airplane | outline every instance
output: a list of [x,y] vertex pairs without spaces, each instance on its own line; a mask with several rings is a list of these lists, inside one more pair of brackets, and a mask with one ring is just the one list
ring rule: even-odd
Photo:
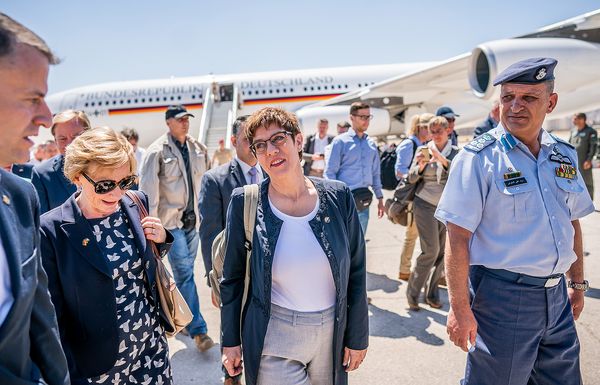
[[319,119],[326,118],[332,124],[348,119],[350,103],[362,100],[370,105],[373,117],[369,130],[370,136],[381,137],[404,134],[406,123],[413,114],[435,111],[440,105],[448,105],[460,115],[456,124],[457,129],[473,127],[487,116],[493,102],[499,95],[499,88],[492,85],[494,77],[513,62],[530,57],[548,56],[558,59],[555,88],[559,95],[559,104],[548,119],[560,119],[579,111],[589,111],[600,107],[600,33],[600,9],[541,28],[532,33],[512,38],[486,42],[465,53],[444,61],[238,74],[202,76],[99,84],[64,91],[48,96],[46,100],[54,113],[68,109],[84,110],[90,117],[94,126],[109,126],[118,130],[131,126],[140,133],[140,146],[147,146],[166,131],[164,112],[170,104],[184,104],[195,117],[190,123],[190,134],[212,149],[216,149],[218,141],[231,135],[231,123],[237,116],[249,114],[265,106],[278,106],[297,113],[305,134],[314,133]]

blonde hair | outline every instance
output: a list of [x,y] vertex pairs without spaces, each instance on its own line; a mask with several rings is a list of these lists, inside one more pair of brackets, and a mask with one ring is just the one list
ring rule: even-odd
[[444,129],[448,128],[448,122],[445,117],[441,116],[434,116],[428,123],[428,129],[430,129],[434,126],[438,126],[443,128]]
[[410,124],[408,128],[407,127],[406,135],[409,136],[417,136],[418,134],[418,124],[420,116],[421,115],[416,114],[411,117]]
[[117,168],[129,163],[129,168],[132,174],[137,167],[133,147],[123,135],[108,127],[98,127],[84,132],[75,139],[66,149],[64,165],[64,175],[73,183],[75,178],[94,167],[113,168]]
[[429,125],[430,120],[431,120],[436,117],[434,114],[430,113],[424,113],[420,115],[419,114],[419,118],[418,125]]
[[72,120],[76,120],[83,129],[85,131],[91,129],[91,124],[86,114],[82,111],[69,109],[56,114],[53,118],[51,129],[51,133],[54,137],[56,124],[68,122]]

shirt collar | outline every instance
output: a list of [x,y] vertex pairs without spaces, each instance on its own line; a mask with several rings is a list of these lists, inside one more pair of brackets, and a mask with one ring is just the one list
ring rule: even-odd
[[[348,129],[347,134],[351,137],[356,137],[358,136],[352,127]],[[364,136],[360,139],[364,139],[368,137],[368,135],[366,131],[363,135]]]
[[[242,161],[237,157],[236,158],[241,168],[244,175],[245,176],[247,175],[252,166]],[[257,164],[254,166],[259,173],[260,171],[260,167],[257,161]]]
[[[511,134],[503,127],[502,123],[499,123],[497,127],[492,131],[489,132],[499,141],[507,153],[522,143],[519,139]],[[545,129],[541,128],[540,133],[538,136],[538,141],[540,142],[541,146],[550,147],[554,146],[558,141],[549,133]]]

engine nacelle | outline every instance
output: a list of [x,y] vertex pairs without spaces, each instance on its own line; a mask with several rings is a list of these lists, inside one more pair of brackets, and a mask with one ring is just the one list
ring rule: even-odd
[[489,99],[496,91],[492,84],[495,77],[508,66],[520,60],[536,57],[551,57],[557,59],[559,63],[555,71],[556,82],[555,83],[556,89],[562,92],[568,92],[597,80],[600,76],[600,45],[575,39],[557,38],[526,38],[521,39],[498,40],[482,44],[473,50],[469,67],[469,82],[473,92],[478,98]]
[[[350,122],[349,115],[350,106],[326,106],[324,107],[312,107],[299,109],[296,113],[300,121],[303,132],[305,136],[316,132],[319,120],[324,118],[329,121],[329,135],[336,135],[336,124],[341,121],[346,121]],[[389,133],[390,129],[390,116],[387,110],[376,108],[370,108],[370,112],[373,116],[368,129],[368,134],[371,136],[385,135]]]

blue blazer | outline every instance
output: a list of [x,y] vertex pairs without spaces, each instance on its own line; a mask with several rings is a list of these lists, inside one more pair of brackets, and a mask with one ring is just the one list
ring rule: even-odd
[[42,267],[39,248],[39,208],[35,191],[30,183],[0,169],[0,237],[8,265],[11,286],[14,302],[4,321],[0,323],[0,384],[23,385],[38,384],[41,377],[50,385],[70,384],[66,360],[60,343],[54,307],[51,303],[47,285],[47,277]]
[[199,231],[201,243],[201,249],[206,275],[212,268],[212,243],[216,237],[225,227],[227,209],[231,199],[231,195],[234,189],[246,185],[246,180],[241,167],[237,159],[233,160],[208,171],[203,176],[201,182],[199,205],[201,219]]
[[[43,264],[48,276],[48,285],[56,311],[62,344],[66,355],[73,384],[86,383],[85,379],[103,374],[113,367],[117,357],[119,338],[116,304],[112,272],[106,259],[96,241],[89,223],[83,216],[75,200],[78,193],[71,196],[65,203],[43,215],[41,219],[41,249]],[[159,302],[155,278],[156,262],[151,249],[147,245],[140,222],[139,209],[125,194],[121,201],[121,206],[131,225],[135,244],[141,256],[148,282],[148,289],[151,294],[150,300],[158,307]],[[158,246],[162,257],[166,254],[173,240],[172,235],[167,231],[167,239],[165,243]],[[147,195],[137,192],[145,206],[147,206]],[[166,318],[161,309],[161,317]]]
[[42,214],[55,208],[63,204],[76,190],[76,186],[69,181],[65,176],[63,172],[64,162],[64,155],[57,155],[34,167],[33,170],[31,180],[37,191],[39,198],[41,210]]
[[31,180],[32,176],[33,166],[32,164],[25,163],[27,164],[13,164],[11,170],[12,173],[22,178],[29,180]]
[[[268,199],[269,178],[261,182],[250,262],[251,277],[248,300],[243,314],[240,319],[246,264],[246,256],[243,214],[243,188],[234,189],[227,215],[226,247],[223,276],[220,286],[222,303],[221,318],[222,346],[231,347],[242,344],[246,385],[256,384],[264,340],[270,316],[273,257],[283,222],[272,213]],[[367,348],[369,330],[366,285],[365,245],[353,197],[347,186],[340,182],[310,177],[318,192],[320,204],[316,216],[308,223],[329,261],[336,289],[333,371],[334,385],[347,385],[347,374],[342,364],[344,346],[358,351]],[[240,323],[243,343],[240,339]]]

